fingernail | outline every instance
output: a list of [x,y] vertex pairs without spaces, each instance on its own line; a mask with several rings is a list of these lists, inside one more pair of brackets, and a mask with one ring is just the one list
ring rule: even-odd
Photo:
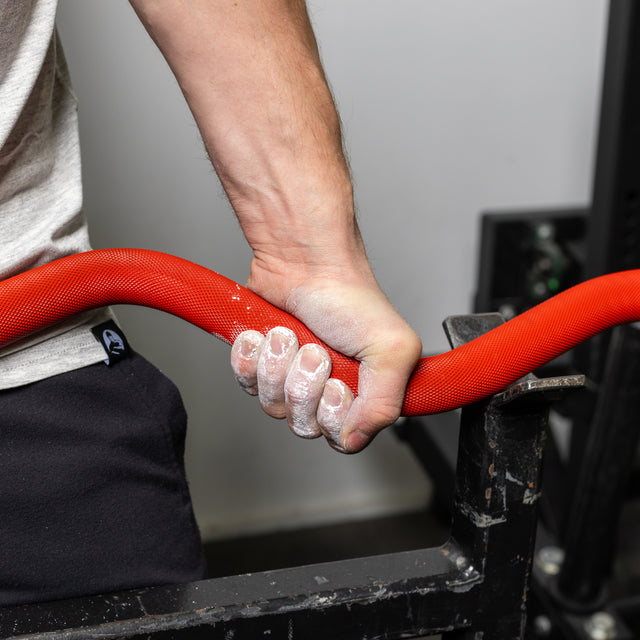
[[292,344],[292,340],[290,336],[276,331],[274,331],[270,334],[269,345],[269,350],[271,354],[277,357],[281,356],[289,350]]
[[368,443],[370,439],[368,435],[358,430],[354,431],[346,437],[344,443],[344,447],[347,451],[351,452],[355,452],[359,451],[365,447]]
[[301,352],[299,364],[301,370],[310,373],[314,373],[324,365],[324,359],[314,348],[303,348]]
[[341,406],[343,402],[343,396],[332,384],[326,384],[323,394],[323,400],[328,406],[333,408],[337,408]]
[[257,350],[257,345],[249,340],[244,340],[246,341],[241,342],[240,349],[240,355],[247,359],[251,359],[255,354]]

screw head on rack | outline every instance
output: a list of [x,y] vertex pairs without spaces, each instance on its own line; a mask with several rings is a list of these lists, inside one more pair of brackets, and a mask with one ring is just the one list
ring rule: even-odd
[[601,611],[593,614],[585,623],[585,630],[592,640],[611,640],[615,638],[617,634],[615,618],[607,612]]
[[545,574],[550,576],[559,574],[565,556],[564,552],[561,548],[554,546],[547,546],[540,549],[535,558],[536,566]]
[[547,637],[551,634],[552,630],[552,623],[548,616],[544,615],[539,615],[534,618],[533,623],[533,628],[536,636],[542,638]]

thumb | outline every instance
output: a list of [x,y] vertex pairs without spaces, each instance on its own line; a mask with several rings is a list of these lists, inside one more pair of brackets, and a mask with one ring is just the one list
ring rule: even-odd
[[420,342],[406,339],[395,345],[377,345],[377,355],[362,358],[360,366],[358,393],[344,421],[340,435],[341,445],[346,452],[355,453],[366,447],[381,430],[395,422],[400,415],[408,380],[421,354]]

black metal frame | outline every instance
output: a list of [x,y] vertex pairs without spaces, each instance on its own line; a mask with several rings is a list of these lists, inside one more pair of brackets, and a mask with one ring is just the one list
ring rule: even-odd
[[608,28],[604,66],[599,129],[593,188],[591,212],[589,218],[587,258],[584,277],[590,278],[610,272],[640,267],[640,7],[635,0],[611,0],[609,7]]
[[[577,399],[579,404],[595,396],[595,408],[582,414],[593,413],[588,428],[587,445],[574,466],[569,468],[557,460],[553,439],[547,442],[537,535],[530,596],[526,602],[529,624],[526,638],[633,640],[640,625],[640,596],[630,593],[611,595],[610,586],[621,509],[628,494],[630,474],[637,451],[640,434],[636,420],[640,412],[640,326],[623,326],[615,331],[610,346],[605,385],[596,393],[590,388],[578,390],[567,399]],[[446,415],[412,419],[398,428],[398,435],[410,444],[429,475],[439,468],[435,484],[436,498],[444,509],[456,513],[460,506],[451,497],[453,476],[460,482],[460,474],[451,463],[451,452],[457,433],[452,424],[454,415]],[[468,456],[459,455],[458,467],[478,455],[477,451]],[[467,441],[464,432],[467,418],[463,418],[460,430],[462,442]],[[505,573],[494,578],[509,581],[511,577]],[[569,483],[570,473],[577,473],[577,481]],[[593,628],[597,624],[610,625],[608,629]],[[507,456],[519,455],[512,450]],[[545,467],[552,461],[551,470]]]
[[[635,0],[611,0],[609,5],[608,28],[604,66],[599,129],[591,205],[588,222],[587,247],[584,268],[584,277],[589,278],[612,272],[640,267],[640,7]],[[594,380],[601,380],[608,343],[608,333],[591,340],[589,346],[579,352],[579,367]]]
[[[616,535],[623,505],[633,493],[629,478],[638,473],[635,462],[639,436],[640,394],[637,383],[640,370],[640,330],[629,325],[598,336],[544,370],[556,372],[580,371],[586,373],[589,387],[557,408],[561,416],[572,423],[570,450],[567,457],[552,445],[546,453],[544,490],[541,506],[543,524],[537,537],[563,558],[551,571],[538,569],[534,572],[532,614],[548,621],[532,631],[532,637],[575,638],[614,637],[618,640],[634,636],[625,623],[633,619],[636,632],[640,634],[640,597],[637,593],[611,594]],[[476,311],[495,309],[503,300],[519,312],[535,303],[521,273],[541,273],[543,262],[550,264],[559,247],[569,261],[580,259],[579,280],[614,271],[640,267],[640,6],[636,0],[612,0],[609,5],[608,31],[602,92],[599,135],[594,177],[592,203],[589,209],[569,209],[485,215]],[[439,420],[429,420],[413,431],[412,440],[426,467],[437,470],[450,456],[450,442],[443,438]],[[519,244],[497,246],[498,228],[517,232]],[[435,488],[446,506],[450,471],[436,477]],[[542,226],[551,242],[536,244],[536,230]],[[582,217],[586,223],[582,242],[578,236]],[[594,616],[609,629],[594,629]],[[508,295],[495,282],[501,278],[507,285]],[[520,287],[514,287],[514,272],[519,277]],[[436,448],[444,444],[448,448],[440,453]],[[575,224],[571,230],[565,227],[570,220]],[[505,262],[513,268],[500,271]],[[536,256],[530,247],[541,249]],[[572,246],[560,246],[567,239]],[[569,274],[570,281],[575,275],[575,268]]]

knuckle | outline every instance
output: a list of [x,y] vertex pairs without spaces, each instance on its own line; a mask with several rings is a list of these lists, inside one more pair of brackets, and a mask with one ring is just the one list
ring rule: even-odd
[[366,431],[373,433],[376,433],[380,430],[394,423],[400,417],[400,408],[396,405],[382,402],[373,403],[368,409],[368,422],[372,427]]
[[284,386],[285,396],[288,403],[297,406],[306,406],[314,402],[320,401],[320,393],[316,386],[312,384],[309,380],[295,376],[288,376]]

